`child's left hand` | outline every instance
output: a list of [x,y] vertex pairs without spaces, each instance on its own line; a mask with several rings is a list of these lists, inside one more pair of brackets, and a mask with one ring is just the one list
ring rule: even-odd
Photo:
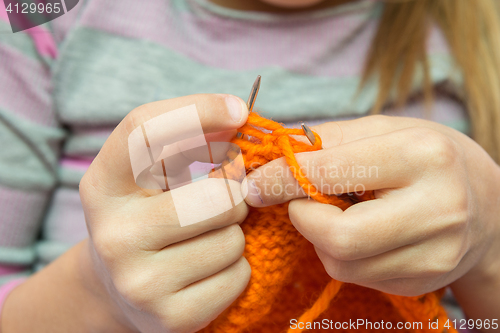
[[354,283],[389,293],[403,295],[419,295],[445,286],[469,273],[473,275],[490,273],[493,267],[499,267],[500,227],[500,168],[478,144],[460,132],[436,123],[419,119],[381,116],[371,116],[356,120],[323,124],[312,129],[322,137],[324,149],[320,151],[296,154],[297,160],[310,181],[323,193],[335,194],[374,189],[376,200],[361,202],[343,211],[336,207],[309,200],[289,171],[283,158],[271,162],[250,173],[246,179],[256,182],[248,187],[250,192],[246,199],[248,204],[258,207],[290,201],[289,208],[290,219],[299,232],[313,244],[329,275],[337,280]]

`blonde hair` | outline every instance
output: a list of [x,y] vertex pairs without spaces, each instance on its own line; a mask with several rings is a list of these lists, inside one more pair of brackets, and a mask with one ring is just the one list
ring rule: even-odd
[[451,52],[462,74],[463,80],[463,97],[469,112],[471,124],[471,135],[490,155],[498,164],[500,156],[500,12],[497,0],[411,0],[385,2],[379,27],[368,55],[362,82],[364,84],[376,71],[379,75],[379,93],[372,113],[379,113],[389,98],[393,88],[396,88],[396,103],[401,106],[406,102],[411,92],[414,77],[417,67],[421,65],[424,70],[422,90],[428,107],[433,100],[433,88],[429,72],[429,66],[426,49],[426,39],[432,23],[437,23],[445,35]]

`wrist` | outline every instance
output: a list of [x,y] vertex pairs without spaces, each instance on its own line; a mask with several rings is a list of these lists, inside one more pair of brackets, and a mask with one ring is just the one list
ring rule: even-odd
[[81,273],[85,265],[85,254],[86,240],[72,248],[48,266],[31,277],[12,291],[6,299],[3,307],[1,327],[2,333],[25,332],[49,332],[53,333],[64,332],[118,332],[128,333],[132,331],[115,319],[115,309],[109,306],[110,302],[103,297],[95,297],[100,294],[99,284],[92,285],[92,289],[88,289],[91,285],[87,283],[87,276]]
[[467,317],[473,319],[500,319],[500,258],[498,255],[500,249],[498,221],[495,221],[496,225],[490,231],[488,239],[485,243],[486,250],[478,257],[482,258],[463,276],[451,284],[450,286],[457,300],[460,304]]
[[88,238],[76,246],[78,250],[76,264],[76,278],[81,289],[87,296],[87,306],[89,311],[86,320],[88,326],[88,330],[94,332],[109,332],[132,333],[138,332],[128,320],[119,307],[110,297],[109,287],[101,280],[97,272],[95,256],[92,255],[92,249]]

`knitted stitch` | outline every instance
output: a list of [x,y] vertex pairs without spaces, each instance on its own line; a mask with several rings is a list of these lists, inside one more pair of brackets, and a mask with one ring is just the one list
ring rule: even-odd
[[[409,332],[457,332],[452,328],[448,329],[444,327],[448,318],[446,312],[439,302],[445,288],[416,297],[395,296],[360,286],[331,279],[326,272],[313,247],[292,225],[288,216],[288,203],[259,208],[251,207],[247,218],[241,225],[245,235],[246,243],[244,254],[252,269],[250,281],[244,292],[202,332],[232,333],[241,332],[259,332],[266,333],[302,331],[302,329],[291,330],[290,320],[294,318],[305,324],[316,320],[318,325],[323,318],[333,322],[346,322],[362,319],[372,322],[392,322],[392,329],[341,329],[346,332],[394,331],[398,322],[421,322],[423,327],[410,330],[398,330]],[[346,194],[340,196],[321,194],[302,171],[295,158],[295,153],[320,150],[322,145],[320,137],[315,133],[316,141],[313,146],[297,140],[293,136],[305,135],[300,129],[287,129],[280,124],[260,116],[253,112],[249,115],[247,123],[238,131],[250,137],[235,138],[232,142],[238,145],[241,149],[247,173],[270,161],[284,156],[295,178],[307,194],[316,201],[337,206],[344,210],[359,201],[375,199],[372,190],[361,196],[350,196]],[[438,330],[429,328],[429,323],[438,320]]]

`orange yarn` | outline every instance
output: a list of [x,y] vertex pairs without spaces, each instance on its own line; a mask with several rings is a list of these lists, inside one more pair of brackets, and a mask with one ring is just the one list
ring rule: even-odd
[[[302,332],[302,329],[292,329],[290,320],[295,319],[304,324],[314,322],[318,325],[327,320],[334,324],[362,319],[372,323],[372,329],[368,326],[356,329],[351,326],[341,330],[345,332],[397,331],[418,332],[457,332],[452,328],[448,329],[444,327],[448,319],[445,310],[439,303],[445,288],[416,297],[395,296],[367,288],[330,279],[313,247],[292,225],[288,216],[288,203],[268,207],[257,208],[250,207],[249,215],[241,226],[246,236],[246,245],[244,254],[251,266],[252,270],[250,281],[244,292],[202,332],[232,333],[241,332]],[[374,199],[373,193],[369,192],[360,197],[344,195],[340,196],[321,194],[301,171],[294,154],[300,152],[321,150],[321,139],[315,132],[316,142],[314,146],[296,140],[293,136],[303,135],[302,130],[285,128],[280,124],[251,113],[246,124],[238,131],[249,136],[253,139],[236,138],[232,141],[241,148],[247,172],[273,160],[284,156],[295,178],[307,194],[316,201],[337,206],[344,210],[359,201]],[[407,330],[395,328],[398,322],[422,322],[422,327]],[[384,321],[386,329],[377,329],[373,324]],[[430,329],[429,324],[438,319],[438,329]],[[386,328],[389,321],[392,325],[392,329]],[[320,327],[310,331],[321,331]]]

